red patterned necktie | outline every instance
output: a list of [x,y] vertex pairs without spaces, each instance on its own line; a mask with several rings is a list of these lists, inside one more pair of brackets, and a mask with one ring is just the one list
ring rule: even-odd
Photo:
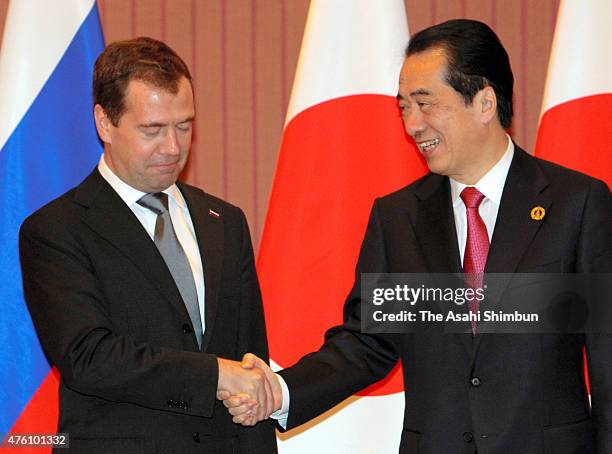
[[[478,211],[480,205],[485,196],[474,187],[466,187],[460,195],[466,207],[467,225],[467,240],[464,254],[463,267],[465,281],[467,286],[474,289],[483,287],[483,275],[489,249],[489,239],[485,224]],[[469,298],[468,303],[470,313],[476,313],[479,309],[479,300],[475,298]],[[475,335],[477,322],[474,320],[471,321],[473,335]]]

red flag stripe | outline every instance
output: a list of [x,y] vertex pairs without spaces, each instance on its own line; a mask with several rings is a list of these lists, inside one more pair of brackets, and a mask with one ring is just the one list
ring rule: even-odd
[[605,181],[612,187],[612,121],[612,94],[600,94],[577,99],[552,107],[543,115],[539,129],[536,145],[536,154],[540,157],[582,172]]
[[[55,433],[57,428],[59,413],[59,402],[58,398],[59,376],[57,371],[54,367],[49,373],[22,413],[21,414],[11,430],[11,433],[31,434],[42,433],[48,434]],[[2,454],[6,454],[14,452],[21,454],[29,453],[34,454],[40,454],[51,453],[51,448],[32,448],[7,448],[2,450]]]
[[[324,102],[304,111],[291,121],[285,131],[258,262],[258,268],[265,305],[272,359],[285,368],[302,356],[320,346],[326,329],[341,322],[342,304],[353,282],[355,265],[369,214],[374,198],[400,188],[425,173],[425,166],[412,141],[407,140],[394,97],[380,95],[355,95]],[[395,378],[372,390],[376,395],[402,391],[401,376],[397,372]]]

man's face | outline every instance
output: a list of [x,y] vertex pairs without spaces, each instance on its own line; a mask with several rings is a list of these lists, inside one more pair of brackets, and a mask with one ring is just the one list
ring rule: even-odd
[[443,50],[434,48],[407,57],[400,73],[398,100],[406,132],[413,137],[426,161],[431,172],[449,176],[459,181],[471,183],[472,177],[479,172],[477,167],[482,160],[480,143],[483,139],[484,129],[475,101],[470,105],[466,105],[462,96],[445,82],[447,60]]
[[195,113],[192,89],[189,81],[183,77],[179,83],[178,93],[173,94],[163,89],[155,87],[139,80],[129,81],[125,96],[125,109],[120,118],[117,126],[113,126],[101,107],[96,104],[95,111],[96,124],[101,138],[105,144],[105,159],[107,164],[119,178],[129,185],[141,191],[149,193],[162,191],[175,183],[186,162],[190,150],[192,134],[192,125]]

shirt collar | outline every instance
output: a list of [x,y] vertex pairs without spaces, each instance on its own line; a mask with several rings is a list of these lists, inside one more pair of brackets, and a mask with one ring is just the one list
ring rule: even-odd
[[[514,145],[509,135],[506,134],[508,141],[508,145],[505,152],[501,158],[474,186],[487,198],[499,206],[506,178],[510,168],[514,153]],[[451,188],[451,194],[453,206],[459,202],[461,193],[464,188],[468,186],[449,177]]]
[[[98,170],[102,176],[109,184],[126,204],[126,205],[131,206],[137,202],[145,193],[129,185],[119,178],[110,168],[105,161],[104,154],[99,159]],[[180,208],[185,208],[186,204],[182,195],[176,184],[174,184],[162,191],[174,200]]]

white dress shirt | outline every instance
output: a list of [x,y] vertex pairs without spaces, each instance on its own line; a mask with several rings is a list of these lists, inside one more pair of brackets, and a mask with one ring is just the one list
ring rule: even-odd
[[[203,267],[192,221],[187,205],[177,186],[174,184],[161,192],[168,194],[170,217],[179,242],[184,250],[194,277],[203,332],[205,331],[204,303],[205,291]],[[102,154],[98,166],[98,171],[126,204],[135,215],[153,241],[157,215],[152,211],[138,204],[137,201],[146,194],[130,186],[119,178],[107,165]]]
[[[506,179],[514,154],[514,145],[508,135],[508,145],[506,150],[501,159],[473,186],[485,196],[479,207],[479,213],[485,224],[490,242],[491,241],[500,204],[503,190]],[[451,193],[457,237],[461,260],[462,265],[467,239],[467,222],[466,207],[460,195],[466,185],[450,178]]]
[[[474,186],[485,196],[479,207],[479,213],[485,223],[490,242],[492,237],[505,183],[514,153],[514,145],[511,139],[507,134],[508,144],[505,152],[501,158]],[[458,244],[462,264],[467,240],[467,224],[466,207],[460,195],[466,185],[450,178],[451,193]],[[282,377],[277,374],[282,389],[283,401],[282,408],[271,415],[282,427],[286,429],[289,409],[290,395],[287,384]]]

